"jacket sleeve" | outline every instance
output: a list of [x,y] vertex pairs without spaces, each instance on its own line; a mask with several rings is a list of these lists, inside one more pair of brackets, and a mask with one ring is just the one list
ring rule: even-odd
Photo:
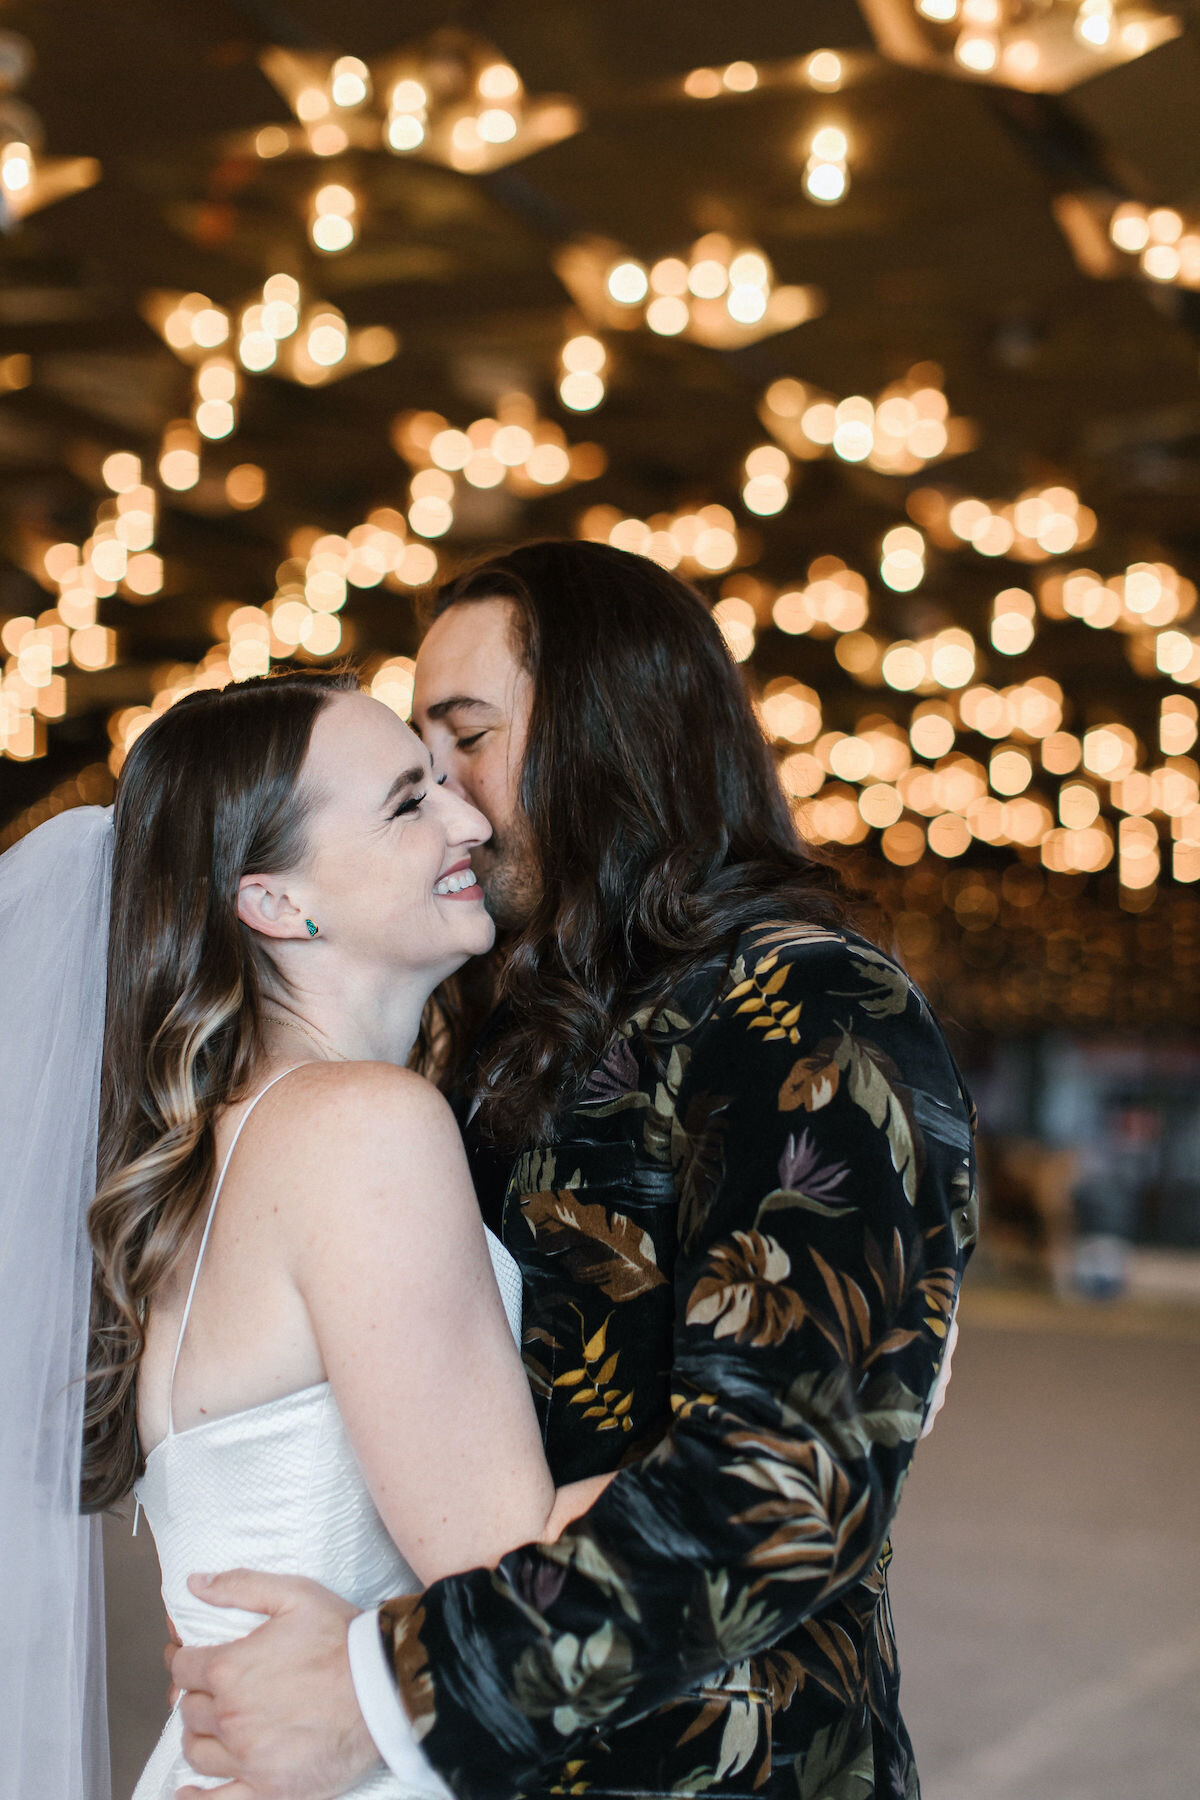
[[901,971],[878,952],[825,931],[795,926],[756,933],[704,1020],[671,1019],[670,1149],[680,1201],[671,1428],[649,1456],[620,1472],[593,1509],[555,1543],[519,1548],[493,1570],[467,1571],[381,1609],[383,1637],[422,1750],[463,1800],[509,1800],[545,1766],[562,1761],[596,1728],[625,1725],[767,1646],[870,1574],[881,1554],[933,1390],[974,1224],[974,1169],[968,1104],[938,1026]]

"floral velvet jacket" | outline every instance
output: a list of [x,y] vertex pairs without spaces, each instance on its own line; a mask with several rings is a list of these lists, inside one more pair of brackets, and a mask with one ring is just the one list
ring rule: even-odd
[[698,969],[655,1017],[632,1018],[561,1123],[556,1143],[529,1147],[510,1170],[500,1228],[525,1278],[524,1351],[556,1483],[620,1469],[596,1505],[555,1543],[518,1548],[495,1569],[459,1574],[382,1609],[383,1636],[422,1748],[462,1800],[512,1800],[517,1794],[766,1796],[768,1800],[904,1800],[920,1791],[898,1703],[899,1674],[887,1593],[890,1527],[935,1384],[976,1219],[971,1107],[938,1024],[897,964],[855,935],[792,923],[748,930],[731,965]]

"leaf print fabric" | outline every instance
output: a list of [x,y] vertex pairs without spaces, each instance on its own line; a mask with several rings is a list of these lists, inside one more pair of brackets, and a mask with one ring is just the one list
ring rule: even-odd
[[526,1280],[526,1354],[555,1480],[620,1470],[596,1506],[555,1544],[523,1546],[492,1571],[468,1571],[384,1608],[381,1621],[403,1696],[433,1763],[463,1800],[512,1800],[512,1795],[703,1793],[717,1800],[910,1800],[919,1786],[898,1703],[899,1672],[887,1595],[888,1532],[936,1382],[976,1219],[969,1105],[939,1028],[899,967],[854,935],[784,922],[747,931],[727,964],[697,970],[657,1015],[633,1018],[610,1048],[552,1146],[530,1145],[517,1161],[504,1205],[503,1234]]
[[781,1341],[804,1321],[802,1301],[785,1284],[791,1269],[790,1259],[777,1240],[757,1232],[738,1232],[734,1236],[734,1243],[716,1247],[710,1260],[710,1272],[697,1283],[688,1301],[686,1320],[687,1324],[712,1324],[715,1338],[732,1335],[737,1342],[764,1345]]

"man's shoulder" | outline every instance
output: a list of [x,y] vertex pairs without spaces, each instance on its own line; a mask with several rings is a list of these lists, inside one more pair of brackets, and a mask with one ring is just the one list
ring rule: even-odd
[[782,918],[751,923],[739,935],[729,952],[686,974],[664,1008],[678,1030],[686,1021],[699,1030],[708,1022],[758,1012],[760,999],[771,1013],[782,1014],[792,1005],[818,1006],[822,998],[860,1003],[868,1015],[891,1016],[910,1010],[927,1011],[925,1001],[897,959],[846,925]]

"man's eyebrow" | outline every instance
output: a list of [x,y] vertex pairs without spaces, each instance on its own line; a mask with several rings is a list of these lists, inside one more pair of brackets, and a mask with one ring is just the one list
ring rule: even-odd
[[455,695],[425,707],[426,716],[432,720],[440,720],[453,712],[465,711],[497,713],[498,709],[491,703],[479,698],[466,695]]
[[415,767],[409,769],[398,776],[392,784],[381,805],[386,806],[406,788],[416,786],[429,777],[430,770]]

